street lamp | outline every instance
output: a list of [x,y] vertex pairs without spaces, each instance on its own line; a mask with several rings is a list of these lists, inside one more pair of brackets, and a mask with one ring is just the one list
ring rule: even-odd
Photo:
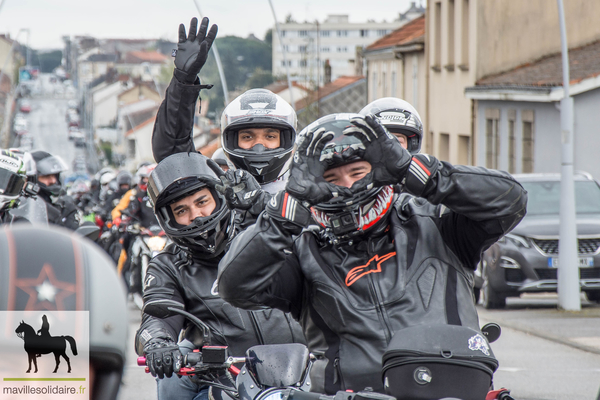
[[[211,48],[215,57],[215,59],[220,78],[223,88],[224,95],[225,105],[229,104],[228,88],[224,72],[222,66],[216,43],[217,42],[213,42]],[[194,3],[198,12],[200,18],[203,18],[203,16],[199,6],[196,0],[194,0]]]
[[560,112],[561,116],[561,128],[562,146],[561,157],[562,161],[561,170],[560,224],[559,243],[559,261],[557,283],[558,298],[559,308],[570,311],[581,311],[579,276],[579,265],[577,243],[577,234],[573,169],[574,116],[573,112],[574,102],[569,93],[569,72],[568,49],[563,1],[557,0],[561,38],[563,81],[564,96],[561,102]]

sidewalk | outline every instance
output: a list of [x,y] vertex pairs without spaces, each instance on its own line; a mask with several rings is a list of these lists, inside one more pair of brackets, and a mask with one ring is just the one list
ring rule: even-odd
[[588,302],[582,294],[581,312],[570,312],[557,309],[558,300],[556,294],[549,294],[524,295],[516,299],[507,299],[507,307],[502,310],[487,310],[477,305],[481,326],[489,322],[496,322],[503,328],[510,328],[592,353],[600,354],[600,304]]

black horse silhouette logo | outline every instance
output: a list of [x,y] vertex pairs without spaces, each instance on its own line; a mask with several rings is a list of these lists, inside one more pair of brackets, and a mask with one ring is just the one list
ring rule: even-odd
[[35,368],[34,374],[38,372],[37,362],[37,358],[44,354],[54,353],[56,364],[53,374],[57,372],[60,362],[60,355],[64,358],[68,366],[68,373],[71,373],[70,359],[66,354],[66,342],[70,344],[73,355],[77,356],[77,348],[76,343],[73,337],[67,335],[61,336],[51,336],[49,332],[49,324],[46,315],[43,315],[41,328],[37,334],[33,327],[22,321],[15,331],[18,337],[24,340],[24,348],[28,355],[29,369],[25,372],[30,373],[32,360]]

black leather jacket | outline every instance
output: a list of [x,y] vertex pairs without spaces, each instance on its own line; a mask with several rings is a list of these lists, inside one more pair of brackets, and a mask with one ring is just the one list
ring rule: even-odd
[[195,152],[196,150],[193,142],[192,135],[196,102],[199,96],[200,90],[204,87],[199,84],[190,85],[181,83],[174,77],[173,77],[166,91],[165,98],[159,108],[153,130],[152,141],[152,149],[154,158],[157,163],[172,154],[184,152]]
[[311,352],[321,360],[312,371],[312,390],[332,394],[341,389],[361,390],[368,386],[382,392],[381,359],[393,334],[402,328],[423,323],[445,323],[467,326],[479,330],[479,324],[472,291],[473,273],[482,251],[515,226],[524,217],[527,197],[523,188],[508,174],[479,167],[454,166],[443,162],[442,166],[431,180],[436,183],[426,198],[418,198],[406,193],[398,194],[388,217],[388,224],[378,231],[366,234],[350,243],[334,245],[323,239],[321,231],[305,230],[264,211],[255,224],[237,236],[221,262],[218,288],[221,296],[235,306],[249,308],[264,305],[292,313],[301,322]]
[[[300,325],[290,315],[278,310],[268,309],[256,311],[246,311],[232,306],[219,297],[215,285],[220,257],[210,259],[202,258],[195,259],[176,245],[171,244],[160,254],[152,259],[147,272],[144,303],[159,299],[170,299],[183,303],[186,310],[199,318],[211,328],[212,345],[229,345],[230,355],[243,356],[249,347],[259,344],[306,343]],[[153,338],[169,338],[176,342],[181,329],[186,328],[184,336],[199,346],[201,337],[197,328],[180,316],[160,319],[144,314],[141,325],[136,335],[136,352],[143,355],[143,345]]]

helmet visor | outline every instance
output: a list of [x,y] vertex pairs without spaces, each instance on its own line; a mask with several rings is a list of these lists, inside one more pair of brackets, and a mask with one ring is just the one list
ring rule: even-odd
[[0,169],[0,194],[7,196],[19,196],[25,184],[25,177],[23,176],[4,169]]

